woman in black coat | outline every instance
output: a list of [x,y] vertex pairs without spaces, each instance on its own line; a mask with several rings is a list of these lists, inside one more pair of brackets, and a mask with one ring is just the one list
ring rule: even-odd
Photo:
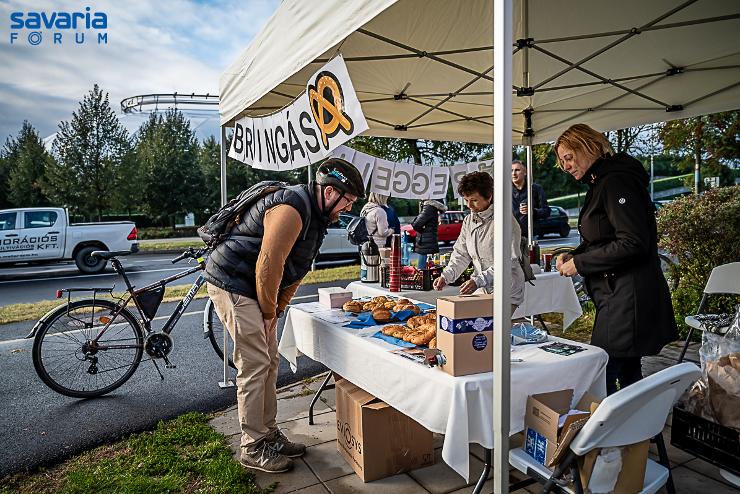
[[439,214],[446,212],[446,207],[441,203],[435,200],[425,200],[420,213],[411,223],[413,229],[417,232],[414,249],[417,254],[434,254],[439,253],[438,238]]
[[565,131],[556,141],[555,149],[561,168],[589,187],[579,218],[580,244],[573,252],[558,257],[556,266],[561,275],[570,276],[577,274],[584,276],[588,292],[597,307],[591,343],[606,350],[609,356],[606,372],[607,392],[611,394],[641,379],[641,356],[658,354],[664,345],[678,338],[668,286],[661,269],[657,249],[657,233],[654,207],[647,191],[649,178],[641,163],[625,153],[613,154],[609,142],[602,134],[583,124],[577,124]]

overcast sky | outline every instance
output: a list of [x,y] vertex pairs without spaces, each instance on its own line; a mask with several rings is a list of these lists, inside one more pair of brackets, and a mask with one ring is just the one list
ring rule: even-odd
[[[120,101],[124,98],[145,93],[218,93],[219,75],[249,43],[277,8],[279,0],[229,0],[207,1],[184,0],[77,1],[34,1],[0,0],[0,140],[1,145],[9,135],[16,136],[24,120],[29,120],[44,138],[56,132],[59,121],[69,120],[83,96],[97,83],[109,94],[111,106],[120,115]],[[85,7],[90,7],[90,13],[105,12],[109,27],[104,31],[80,29],[11,29],[11,12],[23,12],[26,20],[29,12],[44,12],[50,17],[53,12],[85,12]],[[218,127],[215,115],[198,130],[208,133]],[[137,127],[142,117],[124,117],[124,122],[129,129]],[[41,32],[41,42],[36,45],[29,44],[29,36],[34,31]],[[108,44],[97,44],[97,32],[107,32]],[[75,44],[75,32],[85,32],[85,44]],[[53,43],[53,32],[62,33],[62,45]],[[32,34],[31,41],[38,41],[38,36]],[[11,44],[12,33],[19,34]]]

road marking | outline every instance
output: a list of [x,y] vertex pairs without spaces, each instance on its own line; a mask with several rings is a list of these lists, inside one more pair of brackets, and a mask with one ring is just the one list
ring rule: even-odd
[[[101,274],[73,276],[55,277],[32,279],[28,279],[5,281],[0,282],[0,284],[21,283],[40,281],[58,280],[67,279],[82,279],[94,277],[114,276],[117,277],[118,273],[105,273]],[[185,271],[185,268],[167,268],[169,269],[147,270],[126,272],[129,276],[137,274],[176,271]]]

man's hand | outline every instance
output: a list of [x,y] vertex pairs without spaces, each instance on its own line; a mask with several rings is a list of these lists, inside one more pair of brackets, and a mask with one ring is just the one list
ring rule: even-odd
[[562,264],[558,270],[562,276],[571,277],[578,274],[574,261],[572,258]]
[[447,284],[447,283],[444,277],[440,276],[440,277],[436,278],[433,283],[433,288],[438,291],[442,290]]
[[560,271],[561,266],[566,262],[573,258],[572,254],[564,253],[558,256],[556,260],[556,267],[555,265],[556,270]]
[[519,207],[519,210],[521,214],[526,215],[528,214],[528,207],[526,203],[522,203]]
[[474,280],[470,279],[461,285],[459,292],[462,295],[466,295],[471,294],[476,291],[478,287]]

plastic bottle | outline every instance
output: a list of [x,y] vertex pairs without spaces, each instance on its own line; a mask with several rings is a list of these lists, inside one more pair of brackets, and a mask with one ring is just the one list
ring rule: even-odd
[[402,265],[408,265],[409,262],[410,244],[408,241],[408,234],[404,231],[401,236],[401,252],[402,256],[401,261]]

